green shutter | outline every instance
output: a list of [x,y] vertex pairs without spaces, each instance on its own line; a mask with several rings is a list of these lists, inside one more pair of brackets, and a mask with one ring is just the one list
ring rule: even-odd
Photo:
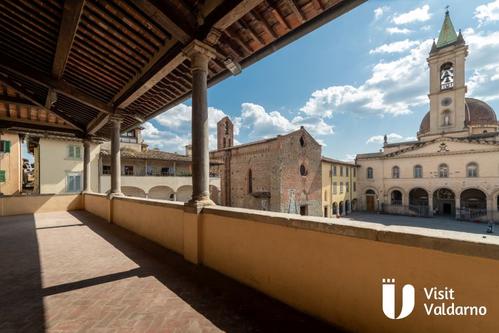
[[0,182],[6,182],[6,174],[5,170],[0,170]]
[[5,141],[5,151],[6,153],[10,153],[11,143],[10,141]]
[[0,152],[6,153],[10,153],[11,142],[9,141],[4,140],[0,140]]

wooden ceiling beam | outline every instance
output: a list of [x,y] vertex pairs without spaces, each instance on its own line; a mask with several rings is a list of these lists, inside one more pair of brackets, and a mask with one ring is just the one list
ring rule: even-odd
[[87,94],[78,88],[62,80],[57,80],[37,71],[29,69],[25,66],[20,65],[11,61],[9,61],[4,58],[0,64],[0,68],[4,68],[13,73],[50,89],[51,88],[56,92],[78,101],[99,111],[105,113],[112,113],[113,111],[112,105],[106,103],[94,97]]
[[85,0],[66,0],[64,3],[64,7],[59,32],[56,50],[53,62],[52,73],[53,78],[60,79],[62,76],[69,57],[70,52],[76,33],[82,12],[85,4]]
[[94,135],[102,128],[108,123],[110,116],[109,114],[100,114],[99,116],[95,118],[87,125],[86,129],[87,135]]
[[226,30],[230,26],[256,7],[256,6],[262,2],[262,0],[242,0],[226,14],[214,24],[212,28],[221,31]]
[[294,2],[293,0],[285,0],[286,4],[287,4],[298,19],[302,23],[306,20],[300,10]]
[[35,106],[48,112],[53,113],[62,119],[67,123],[79,131],[83,132],[84,130],[74,123],[74,121],[61,112],[54,110],[50,110],[46,108],[42,103],[38,102],[34,96],[33,96],[21,86],[10,80],[2,77],[0,77],[0,82],[8,86],[15,91],[23,98],[29,101],[29,104],[15,103],[11,102],[10,104],[14,104],[17,106],[26,106],[31,107]]
[[134,5],[141,9],[145,14],[153,19],[159,23],[164,29],[170,33],[172,37],[183,44],[187,44],[192,38],[192,36],[178,25],[163,11],[149,0],[134,0]]

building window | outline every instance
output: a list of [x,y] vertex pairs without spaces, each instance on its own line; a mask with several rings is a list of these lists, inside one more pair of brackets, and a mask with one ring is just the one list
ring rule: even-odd
[[305,176],[307,175],[307,171],[305,166],[302,164],[300,167],[300,174],[301,176]]
[[0,140],[0,152],[5,153],[10,153],[11,147],[11,142],[6,140]]
[[326,205],[324,208],[324,217],[328,217],[328,208]]
[[340,166],[340,176],[343,176],[343,166]]
[[496,199],[496,206],[498,212],[499,210],[499,194]]
[[469,163],[467,167],[467,177],[478,177],[478,165],[475,163]]
[[418,165],[417,164],[414,168],[414,178],[422,178],[423,176],[423,171],[422,166]]
[[307,205],[303,205],[301,206],[300,207],[300,215],[304,216],[308,215],[308,209]]
[[324,194],[324,200],[327,201],[328,199],[327,189],[326,191],[325,189]]
[[305,143],[305,141],[303,137],[304,136],[301,136],[299,141],[301,146],[304,147]]
[[337,166],[333,166],[333,176],[337,176]]
[[356,167],[354,167],[353,170],[353,177],[356,177]]
[[110,175],[111,173],[111,166],[109,165],[103,165],[102,174],[105,175]]
[[252,171],[253,170],[249,169],[248,174],[248,192],[250,195],[253,191],[253,184]]
[[168,167],[162,167],[161,170],[161,176],[169,176],[171,175],[170,168]]
[[398,166],[394,166],[392,169],[392,178],[400,178],[400,170]]
[[337,182],[333,182],[333,194],[337,194]]
[[353,182],[353,192],[356,192],[356,182]]
[[71,159],[81,159],[81,147],[77,145],[69,145],[68,148],[68,158]]
[[346,175],[348,178],[349,174],[349,168],[348,167],[344,168],[346,169]]
[[343,182],[340,182],[340,193],[343,193]]
[[348,194],[349,190],[349,183],[347,183],[349,182],[345,183],[345,190]]
[[223,148],[224,148],[228,147],[226,145],[226,139],[224,136],[223,141]]
[[439,167],[438,174],[440,178],[447,178],[448,176],[449,170],[447,165],[445,164],[440,164]]
[[124,175],[131,176],[135,175],[134,174],[134,168],[133,166],[125,165],[124,168]]
[[368,167],[367,170],[367,178],[369,179],[373,179],[373,169],[370,167]]
[[400,191],[396,190],[395,190],[391,192],[391,204],[394,205],[402,205],[402,194]]
[[450,126],[451,124],[451,118],[450,120],[451,114],[449,110],[447,110],[443,112],[443,121],[442,125],[445,126]]
[[81,173],[68,173],[67,176],[66,192],[74,193],[75,192],[80,192],[82,187],[81,182],[82,180]]
[[4,170],[0,170],[0,183],[5,182],[6,182],[6,171]]
[[136,135],[135,130],[131,130],[121,134],[121,136],[120,141],[126,143],[137,143],[137,139]]

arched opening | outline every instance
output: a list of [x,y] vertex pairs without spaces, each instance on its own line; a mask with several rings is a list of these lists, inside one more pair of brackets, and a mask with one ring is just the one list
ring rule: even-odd
[[372,167],[368,167],[367,170],[367,178],[369,179],[373,179],[373,169]]
[[460,198],[460,212],[459,217],[465,219],[472,219],[487,215],[487,201],[486,194],[482,191],[478,189],[467,189],[461,193]]
[[210,199],[215,203],[218,205],[219,205],[221,200],[220,199],[221,192],[216,186],[212,185],[209,186],[210,194]]
[[400,178],[400,168],[398,166],[394,166],[392,169],[392,178]]
[[442,126],[450,126],[451,124],[451,112],[449,110],[445,110],[442,114]]
[[338,205],[335,201],[332,205],[332,213],[333,215],[337,215],[338,213]]
[[454,84],[454,68],[452,63],[450,62],[445,62],[440,68],[440,78],[441,90],[445,90],[453,88]]
[[191,199],[192,195],[192,186],[190,185],[183,185],[177,189],[176,196],[177,201],[183,202],[187,202]]
[[376,193],[372,190],[370,189],[366,191],[366,210],[370,212],[374,212],[375,210],[375,201]]
[[402,192],[398,190],[393,190],[391,193],[391,199],[390,203],[393,205],[402,205]]
[[351,201],[347,200],[345,202],[345,215],[349,214],[351,211],[350,202]]
[[454,216],[455,214],[455,195],[453,191],[447,188],[442,188],[435,191],[433,195],[433,215]]
[[429,201],[428,192],[421,188],[413,188],[409,193],[409,209],[417,215],[420,216],[428,216],[429,210]]
[[467,177],[478,177],[478,166],[476,163],[472,162],[467,165],[467,169],[466,171]]
[[339,206],[339,214],[340,216],[344,215],[344,205],[343,201],[340,201]]
[[122,186],[121,189],[122,192],[125,196],[142,198],[146,198],[146,196],[145,191],[137,187],[129,186]]
[[449,174],[449,169],[447,164],[443,163],[441,165],[440,163],[438,170],[438,174],[440,178],[448,178]]
[[249,169],[248,174],[248,192],[249,194],[253,193],[253,182],[252,171],[253,170]]
[[167,186],[155,186],[149,190],[148,197],[149,199],[164,200],[173,200],[172,196],[174,193],[173,189]]

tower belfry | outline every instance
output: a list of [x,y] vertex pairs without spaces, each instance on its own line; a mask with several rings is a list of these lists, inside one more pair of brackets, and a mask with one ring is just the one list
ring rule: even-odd
[[457,34],[453,24],[447,7],[443,23],[437,41],[433,43],[431,51],[427,60],[430,68],[430,89],[429,93],[430,105],[430,132],[434,134],[446,132],[453,132],[465,130],[465,118],[466,107],[465,96],[466,92],[465,77],[465,62],[468,51],[463,37],[460,30]]

